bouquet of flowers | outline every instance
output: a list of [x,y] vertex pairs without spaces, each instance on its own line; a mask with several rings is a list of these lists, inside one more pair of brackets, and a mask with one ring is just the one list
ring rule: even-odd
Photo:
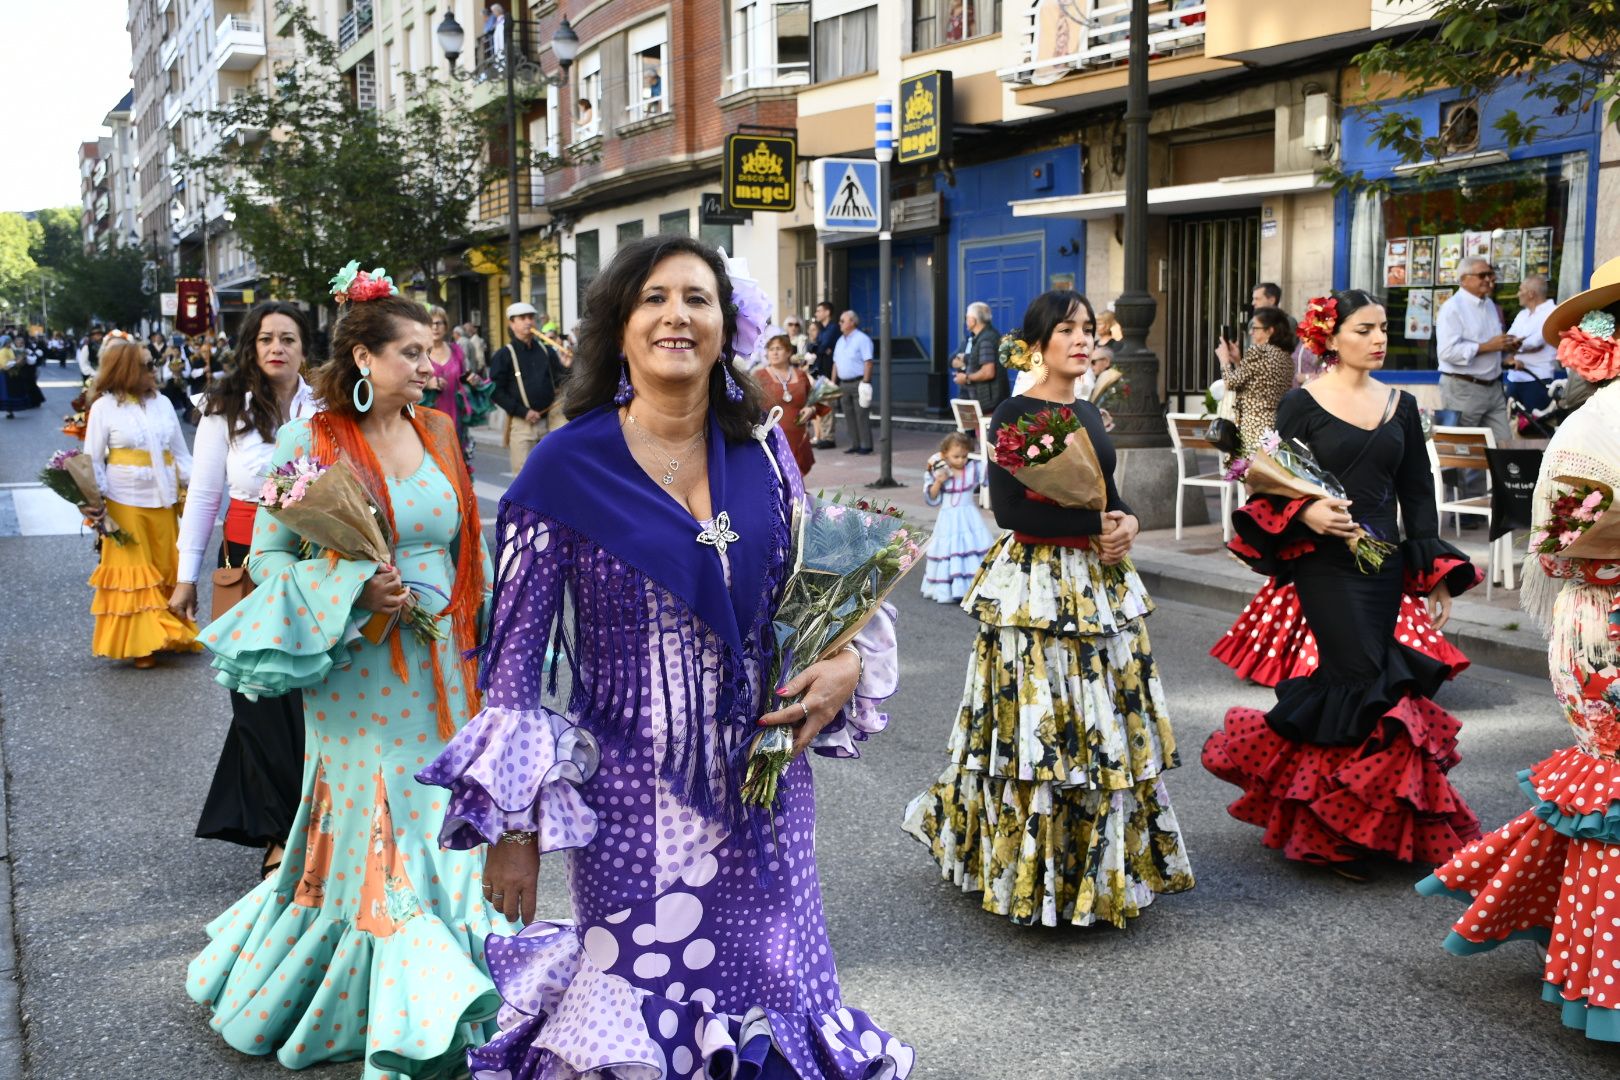
[[[1298,440],[1283,441],[1276,431],[1267,431],[1254,453],[1241,467],[1235,461],[1226,474],[1232,479],[1241,479],[1252,493],[1295,498],[1349,498],[1342,483],[1318,463],[1307,446]],[[1358,569],[1364,573],[1377,573],[1389,555],[1395,551],[1395,545],[1374,535],[1363,526],[1357,525],[1355,535],[1345,539],[1355,558]]]
[[38,480],[43,486],[76,507],[85,505],[104,511],[95,522],[88,521],[99,535],[111,539],[120,546],[129,543],[130,537],[105,510],[105,502],[98,487],[91,458],[78,449],[55,451],[38,475]]
[[[776,646],[769,674],[769,686],[778,689],[815,663],[841,651],[877,612],[882,601],[921,558],[930,532],[907,520],[896,508],[862,499],[846,504],[836,495],[832,499],[816,498],[795,510],[790,572],[774,622]],[[791,759],[794,736],[793,725],[776,725],[763,730],[753,741],[741,795],[745,804],[768,808],[775,803],[778,784]]]
[[996,463],[1011,473],[1031,491],[1061,506],[1077,509],[1102,510],[1106,504],[1106,480],[1088,435],[1072,409],[1060,405],[998,428],[994,454]]
[[[276,468],[267,477],[259,493],[259,504],[309,542],[343,559],[374,561],[386,569],[393,565],[391,531],[383,514],[353,469],[343,460],[324,467],[307,457],[299,457]],[[422,605],[414,586],[433,588],[426,584],[406,581],[411,593],[400,617],[373,614],[361,631],[372,644],[381,644],[399,617],[425,644],[446,638],[445,632]]]
[[806,398],[805,404],[796,417],[796,423],[801,426],[807,426],[824,405],[830,407],[830,403],[842,395],[842,391],[834,381],[824,376],[817,376]]
[[1608,487],[1593,481],[1559,477],[1556,482],[1571,488],[1552,502],[1552,516],[1530,535],[1529,544],[1530,553],[1568,558],[1613,559],[1620,550],[1620,513],[1614,513],[1614,494]]

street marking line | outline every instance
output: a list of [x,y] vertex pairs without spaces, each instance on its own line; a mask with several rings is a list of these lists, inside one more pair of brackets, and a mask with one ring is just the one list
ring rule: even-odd
[[478,498],[497,503],[506,495],[506,488],[481,480],[474,480],[474,486],[475,493]]
[[82,531],[82,517],[76,508],[52,492],[40,486],[32,489],[14,489],[10,493],[18,524],[18,533],[23,536],[76,535]]

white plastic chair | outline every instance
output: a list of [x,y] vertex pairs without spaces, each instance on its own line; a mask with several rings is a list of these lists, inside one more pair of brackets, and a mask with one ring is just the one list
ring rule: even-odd
[[[1434,426],[1427,446],[1434,486],[1436,506],[1443,524],[1445,515],[1452,515],[1454,531],[1460,536],[1460,517],[1465,516],[1483,517],[1489,530],[1492,512],[1491,479],[1486,450],[1495,449],[1494,438],[1490,428]],[[1506,589],[1516,588],[1512,534],[1508,533],[1489,543],[1487,561],[1487,601],[1491,597],[1498,579]],[[1486,493],[1482,496],[1449,498],[1443,473],[1444,469],[1477,469],[1485,474]]]
[[[1216,488],[1220,493],[1222,534],[1223,542],[1230,540],[1232,535],[1231,515],[1237,496],[1237,483],[1225,479],[1219,468],[1220,451],[1204,437],[1209,418],[1191,413],[1169,413],[1166,418],[1175,454],[1177,481],[1175,517],[1175,539],[1181,540],[1183,528],[1183,507],[1182,488]],[[1191,457],[1193,470],[1197,468],[1197,453],[1201,451],[1209,451],[1216,454],[1217,471],[1189,474],[1188,458]]]

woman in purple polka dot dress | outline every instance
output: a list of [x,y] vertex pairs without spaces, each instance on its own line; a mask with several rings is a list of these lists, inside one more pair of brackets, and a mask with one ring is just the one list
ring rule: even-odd
[[[914,1051],[842,999],[824,920],[814,852],[814,792],[806,759],[793,760],[770,812],[744,806],[738,789],[758,724],[796,724],[796,748],[846,758],[887,720],[876,708],[897,685],[893,611],[881,611],[847,651],[813,666],[776,696],[763,683],[786,561],[791,506],[805,494],[787,442],[762,413],[758,386],[732,374],[728,357],[747,354],[760,327],[759,300],[712,248],[685,237],[654,237],[625,247],[590,289],[566,409],[570,421],[534,451],[500,507],[496,590],[482,677],[487,705],[419,778],[450,790],[440,843],[455,849],[490,843],[484,887],[493,904],[527,925],[517,936],[491,935],[485,948],[503,1004],[500,1036],[468,1056],[475,1080],[563,1080],[582,1076],[643,1080],[733,1075],[788,1080],[908,1077]],[[539,853],[566,849],[575,922],[533,921]]]

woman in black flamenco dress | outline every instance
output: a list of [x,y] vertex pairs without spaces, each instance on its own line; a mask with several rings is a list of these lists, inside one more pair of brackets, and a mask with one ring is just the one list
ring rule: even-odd
[[[1450,666],[1396,639],[1402,590],[1428,598],[1436,629],[1445,626],[1453,597],[1476,584],[1479,577],[1466,555],[1439,538],[1439,520],[1419,412],[1412,395],[1384,386],[1370,376],[1383,362],[1387,339],[1384,308],[1372,295],[1356,290],[1313,302],[1300,331],[1319,337],[1317,353],[1336,358],[1331,369],[1314,383],[1286,394],[1277,413],[1277,433],[1285,440],[1300,440],[1345,487],[1350,501],[1256,496],[1235,513],[1231,550],[1254,569],[1295,585],[1306,620],[1317,637],[1321,664],[1309,677],[1282,680],[1270,712],[1233,707],[1202,750],[1205,768],[1243,791],[1228,809],[1235,818],[1264,828],[1263,843],[1292,859],[1332,866],[1356,878],[1370,855],[1432,865],[1479,835],[1478,821],[1449,782],[1460,722],[1428,699],[1451,672]],[[1398,508],[1407,536],[1376,572],[1362,572],[1346,540],[1358,524],[1380,539],[1399,540]]]

